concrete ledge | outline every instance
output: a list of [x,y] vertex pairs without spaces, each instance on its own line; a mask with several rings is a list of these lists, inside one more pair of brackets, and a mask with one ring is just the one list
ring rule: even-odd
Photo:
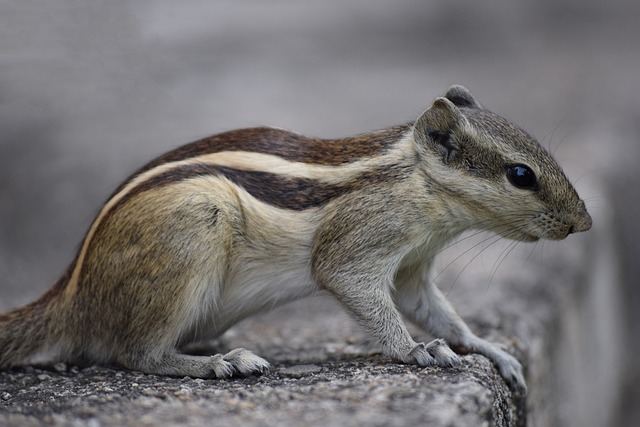
[[465,358],[464,368],[454,370],[424,369],[388,363],[378,358],[363,358],[306,365],[280,365],[266,377],[226,380],[173,379],[98,368],[55,373],[32,369],[2,374],[3,388],[3,407],[0,421],[1,425],[66,425],[70,424],[118,426],[123,425],[208,425],[212,423],[222,426],[299,425],[515,425],[519,417],[510,401],[510,394],[485,360],[475,356]]

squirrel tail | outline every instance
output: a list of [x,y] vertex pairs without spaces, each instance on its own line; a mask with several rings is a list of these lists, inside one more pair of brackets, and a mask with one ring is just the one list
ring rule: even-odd
[[57,297],[61,286],[56,285],[34,302],[4,314],[0,314],[0,369],[5,369],[27,363],[33,355],[50,347],[55,339],[55,330],[60,330],[54,324],[52,317],[52,303]]

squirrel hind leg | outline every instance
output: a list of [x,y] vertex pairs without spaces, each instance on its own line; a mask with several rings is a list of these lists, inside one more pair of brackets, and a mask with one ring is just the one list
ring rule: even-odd
[[150,374],[200,378],[228,378],[234,376],[244,376],[254,374],[264,374],[269,372],[270,365],[266,360],[245,349],[239,348],[224,354],[218,354],[211,356],[197,356],[182,354],[175,352],[163,354],[160,358],[141,358],[137,355],[120,360],[120,364],[130,369]]

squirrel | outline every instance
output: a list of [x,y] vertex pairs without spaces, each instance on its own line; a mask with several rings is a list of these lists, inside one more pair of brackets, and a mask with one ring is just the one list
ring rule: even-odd
[[[261,127],[229,131],[176,148],[143,166],[116,189],[90,226],[71,265],[54,286],[35,301],[0,316],[0,370],[27,364],[56,362],[110,364],[151,374],[217,378],[268,372],[270,363],[244,348],[207,357],[181,353],[187,343],[217,337],[245,317],[324,290],[335,297],[394,361],[422,366],[451,366],[460,363],[459,353],[477,352],[491,360],[507,383],[518,393],[527,393],[521,363],[500,346],[474,335],[430,278],[430,268],[438,251],[467,229],[487,230],[509,239],[532,242],[541,239],[565,239],[569,234],[589,230],[592,222],[584,204],[556,161],[536,140],[514,124],[481,106],[467,88],[457,85],[433,101],[415,122],[343,139],[328,140],[308,137],[276,128]],[[405,327],[403,315],[437,338],[428,343],[416,343]]]

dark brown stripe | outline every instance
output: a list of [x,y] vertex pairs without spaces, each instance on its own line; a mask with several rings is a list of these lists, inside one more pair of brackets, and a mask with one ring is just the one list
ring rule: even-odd
[[342,191],[340,187],[326,185],[313,180],[302,178],[289,178],[267,172],[242,170],[215,165],[201,163],[177,167],[151,178],[134,188],[121,199],[111,210],[114,210],[131,198],[143,192],[169,184],[200,176],[224,176],[245,190],[258,199],[275,206],[282,208],[296,210],[303,210],[311,207],[323,205]]
[[339,165],[355,161],[361,158],[375,156],[383,153],[389,148],[411,127],[407,124],[386,129],[378,132],[360,135],[343,139],[329,140],[307,137],[279,129],[263,127],[235,130],[209,137],[183,146],[169,152],[157,158],[144,167],[142,171],[150,169],[159,165],[207,154],[225,151],[244,151],[275,155],[289,160],[307,163],[327,165]]
[[243,170],[216,165],[199,163],[177,167],[151,178],[135,187],[116,203],[107,215],[113,212],[128,200],[145,191],[165,185],[200,176],[210,175],[215,176],[224,176],[245,190],[254,197],[269,204],[281,208],[299,211],[324,205],[332,199],[346,193],[376,182],[388,181],[403,174],[400,168],[391,168],[376,170],[364,173],[347,184],[335,185],[328,184],[312,179],[293,177],[289,177],[261,171]]

